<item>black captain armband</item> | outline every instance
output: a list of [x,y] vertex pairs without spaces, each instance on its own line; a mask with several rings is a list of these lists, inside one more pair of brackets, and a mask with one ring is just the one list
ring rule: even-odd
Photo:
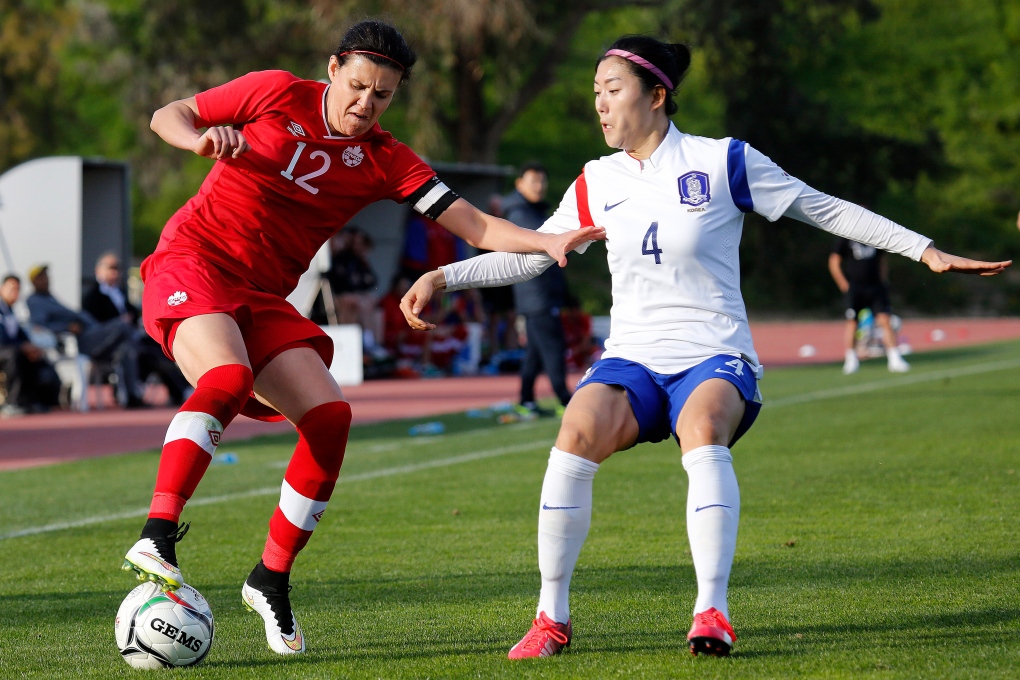
[[435,220],[460,197],[446,186],[438,177],[434,176],[408,197],[407,200],[417,212],[431,219]]

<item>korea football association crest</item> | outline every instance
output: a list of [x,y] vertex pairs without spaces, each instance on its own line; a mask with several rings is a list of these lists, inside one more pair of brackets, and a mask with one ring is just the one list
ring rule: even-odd
[[691,171],[678,178],[679,192],[681,196],[681,203],[693,206],[699,206],[708,203],[711,199],[709,178],[706,173],[698,171]]
[[350,147],[345,150],[342,156],[343,162],[349,167],[355,167],[361,164],[365,156],[365,155],[360,146],[353,146],[355,147]]

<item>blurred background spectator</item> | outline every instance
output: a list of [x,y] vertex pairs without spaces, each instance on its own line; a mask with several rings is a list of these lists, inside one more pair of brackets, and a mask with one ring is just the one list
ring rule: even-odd
[[139,380],[138,352],[133,325],[119,316],[101,323],[86,312],[75,312],[58,301],[49,291],[50,282],[47,265],[39,264],[30,268],[29,275],[34,291],[27,299],[31,322],[56,334],[70,333],[76,337],[79,352],[88,356],[95,362],[109,363],[117,377],[116,393],[118,403],[125,408],[142,408],[146,406],[142,398],[142,390]]
[[[537,415],[554,415],[551,411],[539,407],[535,401],[534,385],[539,373],[545,372],[561,405],[565,407],[572,395],[566,386],[566,341],[560,315],[566,301],[567,283],[562,269],[554,264],[537,277],[512,286],[516,313],[524,318],[526,342],[526,352],[521,368],[520,410]],[[502,199],[503,218],[524,228],[536,230],[546,221],[550,206],[545,202],[548,185],[547,171],[542,164],[533,161],[524,164],[520,167],[514,190]]]
[[130,302],[122,284],[122,265],[118,253],[108,252],[100,256],[95,265],[95,280],[83,294],[82,310],[101,324],[118,319],[133,328],[133,340],[138,363],[138,377],[145,382],[150,376],[158,377],[167,390],[170,403],[176,406],[183,404],[192,389],[176,364],[167,357],[158,343],[147,335],[139,326],[140,316],[139,310]]
[[45,412],[59,403],[60,381],[54,369],[46,359],[43,349],[32,343],[16,317],[13,308],[20,296],[20,278],[8,273],[0,284],[0,372],[3,376],[0,382],[4,395],[0,415],[8,417],[30,412]]
[[377,348],[380,335],[376,292],[378,280],[370,260],[370,254],[374,246],[372,237],[357,226],[348,225],[335,235],[331,242],[331,265],[326,274],[333,295],[338,324],[359,324],[363,330],[363,343],[366,351],[371,352]]

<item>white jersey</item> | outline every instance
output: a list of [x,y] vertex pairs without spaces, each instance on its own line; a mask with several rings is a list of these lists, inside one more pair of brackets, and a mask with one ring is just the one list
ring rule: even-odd
[[[745,143],[731,138],[717,140],[682,134],[671,123],[667,136],[647,160],[640,161],[623,152],[587,163],[555,212],[538,231],[560,234],[589,224],[606,228],[609,267],[612,277],[611,328],[604,355],[635,361],[660,374],[676,374],[718,354],[742,356],[758,367],[740,287],[739,250],[744,213],[754,211],[773,221],[785,215],[848,238],[918,259],[931,241],[860,207],[811,189]],[[554,261],[545,254],[492,253],[442,267],[450,290],[480,285],[503,285],[533,277]]]
[[668,134],[648,160],[638,161],[624,151],[586,164],[584,170],[542,231],[558,232],[577,228],[580,222],[606,228],[609,267],[612,277],[611,330],[603,357],[617,357],[641,363],[657,373],[673,374],[690,368],[709,357],[721,354],[742,355],[758,365],[740,289],[739,247],[744,213],[753,210],[773,221],[780,217],[806,186],[746,144],[732,139],[716,140],[682,134],[671,124]]

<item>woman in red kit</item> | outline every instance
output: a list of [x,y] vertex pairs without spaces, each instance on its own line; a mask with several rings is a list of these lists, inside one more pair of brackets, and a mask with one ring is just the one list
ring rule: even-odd
[[396,140],[377,125],[399,85],[406,80],[417,57],[393,27],[367,20],[349,28],[328,63],[329,84],[304,80],[282,71],[255,72],[159,109],[150,127],[168,144],[217,160],[198,193],[167,223],[155,252],[143,262],[145,329],[178,364],[196,390],[170,423],[163,448],[150,513],[140,538],[125,556],[124,568],[173,590],[184,583],[174,547],[188,528],[178,524],[181,512],[205,472],[224,429],[238,413],[265,418],[287,418],[298,430],[299,442],[287,469],[263,554],[241,589],[245,605],[262,615],[270,648],[281,654],[301,653],[306,645],[288,598],[291,566],[324,513],[340,470],[351,421],[351,410],[328,370],[334,348],[326,335],[285,300],[321,245],[367,204],[383,199],[405,202],[478,248],[516,252],[544,251],[564,265],[566,251],[603,233],[595,229],[555,236],[522,229],[478,211],[447,188],[413,151]]

